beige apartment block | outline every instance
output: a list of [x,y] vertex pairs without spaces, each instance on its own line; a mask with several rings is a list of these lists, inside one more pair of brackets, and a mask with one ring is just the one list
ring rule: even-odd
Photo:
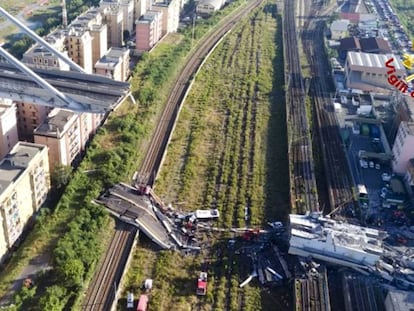
[[42,123],[43,123],[51,109],[50,107],[39,105],[35,105],[30,103],[16,102],[17,112],[17,123],[19,140],[24,141],[29,141],[33,142],[33,133],[34,129],[38,127]]
[[18,141],[18,135],[16,113],[17,109],[15,105],[12,100],[0,98],[0,159],[4,157],[12,148]]
[[67,40],[67,44],[68,54],[73,61],[83,68],[88,73],[93,73],[92,52],[92,38],[88,30],[84,28],[80,28],[70,27],[68,31]]
[[92,63],[95,64],[105,53],[108,49],[107,41],[108,35],[107,28],[106,24],[102,25],[93,25],[89,30],[92,37]]
[[92,64],[95,64],[97,60],[101,58],[107,50],[107,41],[108,37],[106,24],[103,23],[103,16],[101,11],[97,8],[91,8],[86,12],[75,19],[69,26],[70,29],[71,27],[78,28],[82,28],[89,31],[90,35],[92,38]]
[[35,143],[46,145],[49,149],[49,156],[50,170],[53,171],[54,167],[59,164],[64,165],[71,165],[76,157],[79,155],[82,149],[81,136],[81,128],[79,114],[58,108],[54,108],[49,114],[45,121],[34,130],[34,139]]
[[160,2],[156,2],[152,4],[151,10],[155,11],[159,11],[163,13],[162,18],[162,36],[163,36],[169,33],[176,32],[178,28],[179,23],[180,5],[179,0],[172,0],[170,1]]
[[120,0],[120,6],[123,12],[123,26],[124,30],[126,30],[130,33],[133,31],[134,27],[134,1],[132,0]]
[[[24,53],[22,58],[22,62],[32,67],[46,69],[52,69],[69,70],[69,65],[63,62],[63,61],[43,47],[38,44],[34,44]],[[67,51],[65,51],[65,47],[66,35],[65,31],[61,30],[56,30],[48,35],[45,39],[48,43],[52,45],[55,49],[64,54],[67,55]]]
[[50,182],[48,156],[48,152],[46,146],[23,142],[19,142],[13,148],[0,162],[0,211],[1,215],[0,220],[1,224],[0,229],[0,261],[3,261],[7,252],[15,243],[34,214],[44,202],[50,189]]
[[115,47],[122,47],[123,43],[123,30],[124,32],[123,23],[123,12],[121,8],[117,5],[103,6],[102,1],[100,5],[102,7],[104,18],[108,28],[108,46]]
[[52,172],[56,165],[70,165],[74,164],[74,160],[80,157],[82,151],[84,151],[91,136],[95,134],[103,119],[106,114],[76,113],[58,108],[54,108],[42,124],[34,130],[34,142],[45,145],[49,148],[49,157],[50,169]]
[[95,64],[95,70],[96,74],[107,76],[115,80],[122,81],[126,81],[129,75],[129,60],[130,62],[129,50],[125,48],[114,48],[109,49],[107,53]]

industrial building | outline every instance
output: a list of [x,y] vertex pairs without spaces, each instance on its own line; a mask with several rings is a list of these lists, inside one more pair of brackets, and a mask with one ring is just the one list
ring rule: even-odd
[[330,27],[331,34],[331,38],[334,40],[338,40],[343,38],[347,36],[348,34],[348,27],[351,21],[344,19],[341,20],[337,20],[333,21]]
[[0,220],[0,261],[3,261],[8,251],[16,242],[21,235],[25,227],[34,214],[44,202],[47,196],[50,186],[49,168],[47,146],[29,143],[19,142],[13,148],[0,162],[0,211],[1,215]]
[[220,10],[223,6],[225,1],[221,0],[203,0],[199,1],[196,7],[196,10],[197,14],[204,15],[209,15],[216,11]]
[[387,72],[391,70],[391,68],[387,68],[386,63],[389,62],[389,66],[393,66],[394,70],[393,75],[399,78],[403,77],[406,73],[406,71],[398,57],[392,54],[388,54],[384,55],[350,51],[347,55],[345,66],[345,83],[347,88],[354,89],[359,89],[363,91],[374,91],[399,90],[389,83],[388,78],[389,74]]

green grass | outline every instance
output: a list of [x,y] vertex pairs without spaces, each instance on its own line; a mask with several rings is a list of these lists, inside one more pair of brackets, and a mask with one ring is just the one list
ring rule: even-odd
[[[244,206],[250,206],[252,213],[251,226],[262,226],[267,220],[286,219],[289,209],[289,188],[284,96],[283,87],[283,61],[281,35],[281,17],[275,15],[275,5],[269,3],[250,14],[249,18],[241,20],[237,26],[222,42],[209,58],[195,79],[192,89],[185,103],[168,149],[168,153],[156,184],[156,191],[164,201],[183,210],[193,210],[197,208],[219,208],[222,216],[217,225],[227,227],[244,226]],[[128,272],[125,289],[139,293],[137,287],[146,276],[155,279],[154,292],[151,296],[150,308],[162,311],[174,305],[180,310],[194,310],[198,306],[202,310],[238,310],[239,298],[245,296],[246,310],[274,310],[273,306],[262,301],[263,292],[255,282],[243,289],[239,289],[238,285],[245,272],[240,266],[239,258],[226,249],[227,235],[212,234],[204,236],[203,240],[210,247],[199,256],[184,257],[179,254],[162,252],[150,269],[145,258],[146,249],[138,248],[134,256],[132,272]],[[197,298],[194,293],[196,277],[203,264],[208,264],[209,280],[208,292],[205,298]]]
[[414,26],[412,22],[414,18],[414,0],[390,0],[390,2],[392,6],[395,10],[408,35],[411,40],[413,40],[414,36]]

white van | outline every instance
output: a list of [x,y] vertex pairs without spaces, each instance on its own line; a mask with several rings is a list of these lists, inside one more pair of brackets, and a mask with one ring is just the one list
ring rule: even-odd
[[127,309],[131,309],[134,308],[134,294],[132,292],[128,292],[127,299]]

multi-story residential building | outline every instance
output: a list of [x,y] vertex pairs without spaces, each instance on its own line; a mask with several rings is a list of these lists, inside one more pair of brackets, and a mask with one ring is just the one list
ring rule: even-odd
[[92,38],[88,29],[84,28],[80,28],[70,27],[68,31],[67,38],[67,45],[68,53],[71,59],[80,66],[88,73],[93,73],[92,52]]
[[123,28],[131,34],[134,29],[134,1],[132,0],[121,0],[120,2],[120,6],[123,12]]
[[92,64],[95,64],[104,54],[107,50],[108,42],[107,43],[108,37],[107,28],[106,24],[103,24],[103,16],[101,11],[97,8],[91,8],[86,12],[78,17],[71,23],[69,27],[82,28],[89,31],[90,35],[92,38]]
[[172,0],[170,1],[160,2],[156,2],[152,4],[151,10],[155,11],[159,11],[163,13],[162,18],[162,36],[163,36],[169,33],[176,32],[178,28],[179,23],[180,5],[179,0]]
[[151,1],[149,0],[135,0],[134,9],[134,19],[135,21],[138,19],[148,11],[151,7]]
[[108,48],[107,41],[108,36],[107,31],[107,26],[108,25],[105,24],[101,25],[92,25],[89,31],[91,35],[92,39],[92,64],[94,64],[104,55]]
[[0,159],[4,157],[12,148],[18,141],[18,135],[16,115],[16,105],[12,101],[12,100],[0,98]]
[[148,11],[136,21],[136,50],[139,52],[147,51],[151,50],[154,45],[160,40],[162,31],[162,12],[158,11]]
[[19,140],[26,141],[33,141],[33,130],[38,127],[42,123],[43,123],[51,109],[50,107],[28,103],[18,102],[16,103],[17,111],[17,120],[18,132]]
[[79,114],[70,111],[57,108],[54,108],[50,113],[45,121],[34,130],[34,139],[35,143],[46,145],[49,149],[49,158],[50,170],[53,171],[54,167],[59,164],[64,165],[71,165],[82,150],[81,135],[81,128]]
[[50,188],[50,182],[48,156],[47,148],[46,146],[23,142],[19,142],[13,148],[0,162],[0,211],[1,215],[0,220],[0,261],[3,261],[8,251],[16,242],[33,215],[40,207],[44,202]]
[[[60,70],[69,70],[69,65],[65,63],[55,55],[50,52],[46,49],[38,44],[35,44],[27,50],[23,55],[22,62],[32,67],[47,69],[56,68]],[[64,54],[67,55],[67,51],[65,51],[66,32],[61,30],[56,30],[47,36],[45,39],[48,43],[52,45],[55,49]]]
[[392,163],[393,171],[400,174],[404,174],[407,172],[409,160],[414,157],[414,122],[407,122],[403,121],[400,124],[395,141],[393,146],[392,151],[394,157]]
[[125,48],[110,48],[106,54],[95,64],[95,71],[97,74],[104,75],[110,77],[115,80],[122,81],[126,81],[129,75],[129,63],[130,59],[129,54],[129,50]]
[[124,29],[123,24],[123,12],[121,8],[117,5],[111,4],[113,5],[102,5],[107,2],[101,2],[102,14],[103,12],[105,22],[107,26],[108,30],[108,39],[107,41],[109,46],[114,47],[122,47],[124,39],[123,38],[123,33]]
[[54,108],[43,123],[34,130],[34,142],[45,145],[49,148],[49,156],[50,170],[53,171],[54,167],[59,164],[64,165],[72,165],[85,149],[87,143],[92,135],[95,134],[102,121],[104,114],[100,114],[84,113],[80,114],[58,108]]
[[222,0],[203,0],[199,1],[196,7],[196,13],[202,15],[210,15],[214,12],[219,10],[223,7],[224,3],[224,1]]

